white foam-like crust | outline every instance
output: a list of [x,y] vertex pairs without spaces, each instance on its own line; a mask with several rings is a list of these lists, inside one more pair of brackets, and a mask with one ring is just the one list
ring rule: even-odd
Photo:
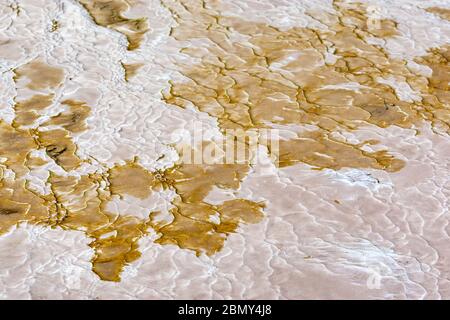
[[[450,139],[424,128],[419,136],[407,129],[366,127],[345,135],[349,142],[377,139],[398,157],[407,160],[406,168],[397,173],[352,169],[315,171],[303,164],[278,170],[271,165],[254,167],[238,192],[228,192],[215,188],[207,199],[212,203],[239,197],[266,202],[265,218],[261,223],[241,226],[238,233],[230,235],[222,251],[211,257],[196,257],[194,253],[171,245],[162,246],[154,243],[155,234],[140,240],[142,257],[125,268],[120,283],[103,282],[92,272],[90,260],[93,254],[83,233],[23,224],[0,237],[0,298],[9,299],[88,299],[229,298],[268,299],[329,298],[450,298],[450,257],[448,213],[450,193]],[[16,17],[7,6],[0,4],[0,118],[10,122],[14,116],[12,109],[13,99],[17,94],[12,78],[12,69],[39,57],[51,63],[63,66],[66,72],[64,85],[56,90],[57,100],[64,98],[80,98],[93,107],[88,123],[90,130],[75,137],[81,157],[90,155],[109,165],[138,156],[141,163],[149,169],[170,166],[178,156],[167,144],[174,129],[184,128],[192,132],[198,120],[206,127],[217,129],[217,120],[194,110],[183,110],[162,103],[160,92],[168,88],[168,81],[182,79],[173,61],[188,58],[177,51],[183,46],[167,35],[175,22],[157,0],[142,1],[128,16],[148,16],[151,28],[140,50],[127,52],[125,37],[117,32],[94,24],[85,10],[75,1],[24,0],[20,2],[22,14]],[[363,0],[368,4],[390,9],[380,11],[383,16],[399,22],[400,35],[379,43],[393,56],[409,60],[425,53],[426,49],[448,43],[450,35],[450,23],[422,10],[426,6],[448,7],[448,1],[403,0],[399,1]],[[333,11],[330,1],[229,0],[223,13],[266,22],[281,28],[296,26],[325,27],[304,13],[306,9]],[[139,201],[130,197],[110,203],[120,211],[144,217],[152,210],[169,209],[171,194],[158,195],[156,201]],[[120,61],[146,63],[132,81],[126,83]],[[29,178],[44,194],[43,170],[35,170]],[[416,97],[400,83],[394,81],[391,86],[406,99]],[[57,33],[50,32],[52,18],[61,22]],[[60,111],[61,106],[55,105],[47,110],[49,116]],[[78,173],[92,172],[95,168],[83,166]],[[163,153],[167,157],[155,164]],[[427,68],[415,66],[426,74]]]

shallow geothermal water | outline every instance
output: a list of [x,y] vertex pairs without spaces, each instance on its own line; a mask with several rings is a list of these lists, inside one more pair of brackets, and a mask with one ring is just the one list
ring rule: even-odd
[[449,1],[318,0],[0,0],[0,299],[450,299],[450,91],[450,5]]

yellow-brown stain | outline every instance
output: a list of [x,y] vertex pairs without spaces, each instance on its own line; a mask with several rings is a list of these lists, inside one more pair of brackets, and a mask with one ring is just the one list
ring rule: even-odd
[[[199,256],[202,252],[211,256],[222,248],[229,233],[235,232],[240,223],[256,223],[262,220],[264,204],[242,199],[228,200],[216,206],[205,202],[205,198],[214,187],[229,190],[237,190],[247,174],[250,167],[246,164],[219,164],[207,165],[185,164],[181,163],[163,172],[160,178],[164,185],[176,191],[177,196],[171,203],[176,207],[171,210],[174,220],[167,224],[163,223],[152,223],[153,228],[162,235],[155,242],[162,244],[173,244],[183,248],[194,250]],[[214,215],[217,219],[213,219]]]
[[50,32],[54,32],[58,30],[60,26],[60,25],[59,21],[58,21],[54,19],[51,21],[51,25]]
[[30,98],[16,103],[14,107],[16,116],[14,120],[14,125],[21,126],[32,125],[40,116],[39,112],[50,106],[53,102],[54,95],[52,94],[42,95],[44,94],[35,94]]
[[[111,281],[120,281],[120,275],[125,265],[134,261],[140,257],[137,241],[147,233],[148,226],[146,222],[131,216],[119,216],[112,224],[89,235],[97,240],[90,244],[96,253],[93,259],[93,271],[100,276],[101,279]],[[114,233],[109,237],[108,233]],[[107,235],[104,239],[101,237]]]
[[15,77],[14,75],[15,82],[24,77],[28,79],[27,88],[34,90],[40,90],[50,88],[54,88],[60,85],[64,78],[64,72],[61,68],[57,67],[51,66],[40,60],[35,60],[14,70]]
[[[213,205],[200,201],[192,203],[178,202],[172,203],[177,207],[171,210],[174,219],[171,223],[163,226],[152,225],[162,236],[156,240],[156,243],[177,245],[181,248],[189,249],[195,251],[197,255],[204,253],[211,255],[222,249],[228,234],[236,231],[237,227],[242,223],[257,223],[262,219],[263,215],[262,210],[264,206],[249,200],[241,199],[232,200],[226,201],[220,205]],[[218,215],[220,222],[216,223],[211,221],[211,216]]]
[[[53,209],[49,200],[37,195],[28,189],[25,180],[17,180],[13,181],[4,177],[0,176],[0,233],[6,232],[13,226],[18,224],[19,222],[26,221],[34,223],[36,222],[47,221],[51,216],[51,210]],[[1,172],[5,168],[0,168]]]
[[66,130],[72,133],[77,133],[85,131],[87,129],[86,120],[90,114],[91,109],[85,102],[73,100],[68,99],[62,102],[61,104],[67,106],[68,110],[51,117],[50,119],[42,124],[42,126],[49,125],[55,125],[60,126]]
[[138,70],[145,64],[141,63],[136,63],[128,64],[122,63],[122,67],[124,68],[125,76],[125,80],[128,81],[137,74]]
[[434,123],[446,124],[448,129],[448,125],[450,122],[450,93],[449,89],[450,75],[450,45],[446,45],[442,47],[431,49],[427,56],[417,58],[416,62],[426,65],[432,70],[432,74],[430,78],[428,78],[428,93],[423,95],[423,102],[428,107],[429,111],[433,116]]
[[73,177],[69,178],[52,174],[49,179],[52,187],[52,192],[59,206],[60,210],[58,226],[67,229],[84,231],[88,237],[94,239],[90,244],[95,253],[92,259],[93,270],[101,279],[111,281],[119,281],[121,272],[125,264],[133,261],[140,256],[137,245],[137,241],[146,234],[146,221],[132,216],[121,216],[108,212],[106,205],[111,199],[110,187],[124,190],[135,187],[130,181],[117,182],[117,180],[109,181],[107,172],[103,174],[95,174],[82,176],[78,179]]
[[[279,167],[284,167],[296,164],[300,162],[308,164],[317,169],[322,169],[327,168],[337,170],[347,167],[358,168],[371,168],[394,172],[399,170],[404,167],[404,162],[395,158],[385,150],[374,152],[364,151],[360,145],[356,145],[336,140],[319,131],[315,131],[303,135],[297,139],[287,140],[280,140],[279,145],[280,152],[278,162]],[[371,140],[368,144],[373,143]]]
[[21,6],[16,2],[15,2],[8,4],[8,6],[7,7],[11,9],[11,11],[15,13],[18,17],[21,14],[22,10]]
[[340,26],[354,28],[354,32],[362,34],[367,33],[376,37],[382,38],[391,37],[399,34],[396,21],[389,19],[379,19],[376,11],[372,12],[371,9],[374,7],[368,7],[364,4],[356,2],[351,3],[340,0],[334,0],[333,3],[334,9],[340,14],[336,17]]
[[437,15],[443,19],[450,21],[450,9],[446,8],[434,7],[428,7],[430,8],[426,8],[426,11]]
[[[336,14],[307,13],[329,28],[325,30],[294,27],[285,31],[263,23],[247,21],[240,18],[221,15],[218,1],[180,1],[163,3],[174,15],[178,23],[172,30],[171,35],[179,41],[190,41],[196,39],[206,39],[212,44],[203,48],[187,47],[181,51],[201,61],[198,65],[180,65],[181,71],[191,81],[170,83],[170,90],[163,95],[166,102],[184,108],[191,105],[217,119],[222,130],[231,129],[269,128],[274,125],[307,125],[316,127],[316,132],[299,134],[298,138],[280,141],[280,154],[279,165],[286,166],[302,162],[318,168],[360,167],[396,171],[404,167],[402,161],[391,156],[387,151],[367,152],[362,149],[363,144],[352,144],[330,140],[334,132],[354,130],[363,126],[373,125],[384,128],[394,125],[406,128],[414,128],[426,120],[445,131],[449,132],[448,105],[440,96],[447,95],[448,89],[435,89],[448,83],[445,76],[449,74],[444,60],[438,63],[430,62],[435,69],[430,79],[416,74],[407,67],[406,61],[392,58],[383,48],[366,40],[370,37],[394,37],[397,33],[395,21],[370,19],[365,4],[332,1]],[[394,89],[378,80],[390,78],[406,83],[421,96],[422,101],[401,101]],[[249,40],[232,42],[233,38]],[[441,51],[438,59],[443,60]]]
[[22,98],[19,91],[18,96],[15,97],[15,102],[14,106],[15,114],[15,118],[12,123],[14,127],[31,126],[35,125],[35,121],[41,117],[44,110],[53,104],[53,100],[55,95],[55,91],[62,83],[64,79],[64,72],[60,67],[48,65],[39,58],[19,67],[14,70],[14,80],[17,84],[20,81],[25,81],[19,89],[31,89],[34,94],[28,98]]
[[40,146],[44,148],[48,156],[52,159],[65,170],[68,171],[72,170],[76,168],[81,164],[81,160],[79,158],[76,154],[77,147],[73,142],[71,137],[67,131],[62,129],[57,129],[53,130],[43,131],[38,132],[37,140],[38,140]]
[[138,48],[143,39],[145,34],[149,29],[146,18],[132,19],[124,17],[123,15],[130,7],[129,1],[123,0],[79,0],[79,1],[89,13],[97,25],[110,28],[123,34],[127,37],[128,43],[128,50],[134,50]]
[[153,174],[146,170],[141,166],[135,162],[129,162],[125,165],[119,165],[112,168],[109,172],[109,180],[111,184],[110,190],[114,194],[122,196],[129,195],[142,199],[144,199],[150,196],[152,187],[155,186],[156,182]]
[[36,156],[29,155],[26,160],[25,165],[28,168],[35,168],[40,167],[46,164],[47,164],[47,160],[40,157]]
[[5,167],[14,171],[17,179],[28,172],[25,163],[28,155],[31,150],[37,147],[37,145],[32,135],[29,130],[23,130],[15,128],[9,124],[1,120],[0,121],[0,157],[7,159],[2,163]]

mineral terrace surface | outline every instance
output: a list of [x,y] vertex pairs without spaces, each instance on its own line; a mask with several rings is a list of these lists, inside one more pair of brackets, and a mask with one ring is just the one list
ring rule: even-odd
[[[318,0],[0,0],[0,299],[350,299],[450,299],[450,92],[450,3],[446,0]],[[237,143],[220,154],[224,140]],[[210,150],[210,162],[201,157]]]

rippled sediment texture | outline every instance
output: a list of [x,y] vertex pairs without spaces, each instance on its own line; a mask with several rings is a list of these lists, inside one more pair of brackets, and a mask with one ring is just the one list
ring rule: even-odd
[[[4,297],[25,297],[243,298],[449,298],[448,208],[450,128],[448,9],[440,7],[421,8],[415,0],[406,15],[419,15],[417,22],[385,12],[377,1],[297,1],[291,9],[289,3],[238,1],[108,1],[32,1],[2,5],[2,33],[3,102],[0,126],[0,253],[3,258],[1,277]],[[271,145],[262,145],[260,151],[275,161],[262,166],[251,161],[222,164],[184,164],[179,147],[170,138],[175,129],[194,130],[200,122],[219,138],[229,129],[254,130],[278,129],[281,136],[280,153],[271,155]],[[417,29],[422,21],[436,25],[434,37],[426,38]],[[22,36],[41,41],[25,41],[12,37],[29,23],[37,25]],[[52,250],[40,254],[41,237]],[[410,42],[417,52],[400,49]],[[29,278],[36,278],[36,284],[27,284]],[[47,289],[50,280],[55,290]],[[391,12],[402,12],[397,6]]]

